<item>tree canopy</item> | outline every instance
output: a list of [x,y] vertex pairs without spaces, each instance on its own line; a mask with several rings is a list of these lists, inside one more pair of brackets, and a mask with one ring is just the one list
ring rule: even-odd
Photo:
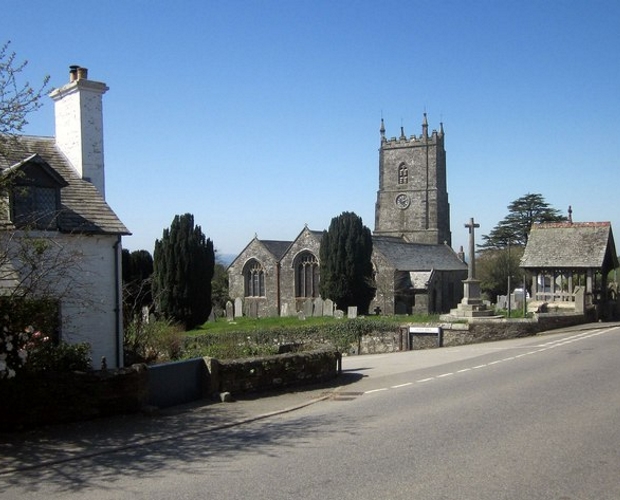
[[186,329],[191,329],[205,322],[211,311],[212,278],[214,273],[215,257],[212,241],[203,234],[200,226],[194,225],[194,216],[188,213],[175,217],[169,229],[164,229],[161,240],[155,241],[154,260],[154,276],[153,285],[157,311],[166,317],[184,324]]
[[153,258],[149,252],[145,250],[139,250],[131,252],[126,249],[122,249],[122,268],[123,296],[124,316],[126,323],[131,320],[140,315],[143,307],[150,307],[153,301],[152,292]]
[[33,88],[27,81],[21,83],[21,75],[27,65],[27,61],[17,62],[16,53],[9,50],[10,42],[6,42],[0,48],[0,136],[4,136],[4,140],[11,135],[23,132],[24,127],[28,123],[26,118],[28,114],[39,109],[42,105],[41,99],[45,92],[49,80],[48,76],[44,77],[42,84],[38,89]]
[[478,246],[482,248],[504,248],[510,245],[525,246],[527,242],[530,230],[533,224],[545,222],[556,222],[565,221],[566,217],[562,216],[559,210],[553,208],[545,200],[541,194],[533,193],[529,193],[508,204],[508,214],[493,228],[489,234],[482,236],[483,243]]
[[319,252],[321,267],[320,293],[323,298],[333,300],[339,309],[345,310],[350,306],[357,306],[360,314],[366,314],[375,291],[371,258],[373,249],[371,232],[363,223],[361,218],[352,212],[343,212],[340,216],[333,218],[327,231],[324,230]]

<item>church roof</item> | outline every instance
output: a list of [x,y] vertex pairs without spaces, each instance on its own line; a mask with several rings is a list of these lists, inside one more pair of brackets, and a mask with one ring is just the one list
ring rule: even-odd
[[426,271],[430,270],[447,271],[454,271],[467,270],[467,266],[449,246],[444,244],[430,244],[410,243],[400,238],[390,237],[381,237],[373,236],[373,247],[375,251],[379,252],[397,269],[403,271]]
[[521,262],[521,267],[528,268],[553,268],[557,269],[566,268],[601,268],[610,269],[618,267],[618,260],[610,222],[584,222],[580,223],[566,222],[557,223],[542,223],[532,226],[526,247]]
[[117,234],[126,235],[131,234],[106,202],[98,190],[88,181],[82,179],[56,145],[55,139],[51,137],[29,136],[17,136],[2,141],[2,152],[0,156],[0,172],[24,163],[35,157],[43,161],[67,183],[60,191],[61,209],[58,219],[60,230],[64,232],[110,234]]
[[291,241],[267,240],[259,240],[269,252],[275,257],[276,261],[280,261],[292,243]]

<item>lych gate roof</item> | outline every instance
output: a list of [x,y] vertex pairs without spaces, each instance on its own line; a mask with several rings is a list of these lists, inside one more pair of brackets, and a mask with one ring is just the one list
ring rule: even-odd
[[439,244],[435,245],[428,244],[410,243],[402,239],[393,237],[381,237],[373,236],[373,249],[381,254],[397,269],[403,271],[426,271],[431,270],[444,271],[467,270],[467,266],[448,245],[443,245]]
[[58,220],[60,230],[64,232],[87,233],[99,233],[129,235],[129,231],[119,219],[93,184],[81,178],[55,144],[55,139],[51,137],[25,136],[19,136],[2,142],[2,154],[0,154],[0,171],[16,166],[31,160],[43,161],[67,183],[60,191],[61,203],[61,209]]
[[619,266],[610,222],[584,222],[580,223],[566,222],[542,223],[532,226],[526,247],[521,262],[521,267],[528,268],[552,268],[556,269],[567,268],[580,269],[578,268],[612,269]]

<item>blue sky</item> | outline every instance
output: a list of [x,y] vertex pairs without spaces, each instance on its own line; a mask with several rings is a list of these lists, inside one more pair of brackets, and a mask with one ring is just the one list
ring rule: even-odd
[[[4,0],[0,25],[1,41],[9,40],[19,59],[28,59],[27,76],[33,85],[49,74],[51,87],[59,87],[68,82],[68,66],[74,63],[89,68],[89,78],[107,83],[110,89],[104,97],[104,113],[107,201],[134,234],[124,239],[125,248],[151,250],[175,215],[190,212],[221,254],[238,254],[252,238],[293,240],[306,224],[321,231],[342,211],[354,211],[373,230],[378,173],[379,125],[383,115],[388,136],[421,133],[422,114],[427,111],[430,130],[445,124],[453,247],[467,246],[466,222],[473,216],[480,224],[479,234],[487,234],[507,213],[507,204],[527,193],[541,193],[552,206],[565,212],[571,204],[575,221],[610,221],[619,235],[620,223],[617,197],[620,175],[620,7],[618,0],[522,1],[394,1],[300,0],[226,1],[88,0],[74,1]],[[52,100],[30,117],[29,134],[54,135]]]

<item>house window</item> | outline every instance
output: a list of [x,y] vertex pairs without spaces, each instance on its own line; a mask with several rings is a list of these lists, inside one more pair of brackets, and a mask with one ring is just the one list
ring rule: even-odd
[[319,267],[317,258],[309,252],[304,252],[296,259],[295,274],[296,297],[309,298],[315,298],[319,296]]
[[58,211],[58,200],[59,190],[54,187],[47,187],[28,185],[17,185],[13,191],[13,200],[12,207],[14,224],[18,226],[29,226],[41,229],[48,229],[56,226],[56,218]]
[[254,259],[246,264],[244,273],[245,283],[245,297],[265,297],[265,275],[263,267],[257,260]]
[[408,169],[406,165],[402,163],[399,167],[398,172],[398,184],[407,184],[408,182]]

